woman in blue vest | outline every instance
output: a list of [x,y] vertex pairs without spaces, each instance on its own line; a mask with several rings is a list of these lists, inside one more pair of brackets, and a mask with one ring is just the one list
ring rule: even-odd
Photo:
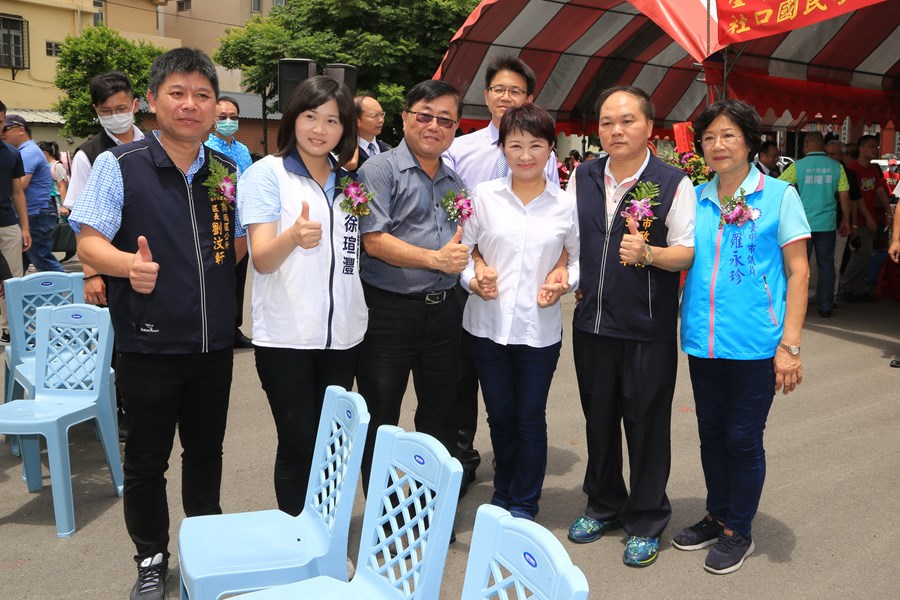
[[750,526],[757,510],[765,476],[764,427],[775,394],[780,388],[786,395],[802,382],[800,339],[807,303],[808,267],[805,241],[811,234],[799,196],[792,187],[751,167],[751,160],[761,145],[761,118],[750,105],[737,99],[713,102],[694,122],[698,148],[715,175],[712,181],[696,188],[695,260],[685,283],[682,308],[681,342],[688,356],[701,444],[701,460],[707,487],[706,517],[673,537],[673,546],[682,550],[695,550],[715,545],[706,556],[705,570],[722,575],[737,570],[754,549]]

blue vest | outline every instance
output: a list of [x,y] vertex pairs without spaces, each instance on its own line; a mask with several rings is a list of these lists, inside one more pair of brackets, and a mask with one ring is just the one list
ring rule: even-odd
[[[620,264],[619,249],[624,234],[627,230],[624,217],[619,214],[625,202],[631,198],[631,192],[625,194],[607,232],[607,225],[604,174],[608,157],[585,163],[575,171],[580,235],[580,288],[584,296],[575,308],[573,326],[581,331],[611,337],[642,341],[675,341],[680,275],[652,267],[643,268]],[[659,183],[660,193],[654,200],[661,204],[652,208],[656,217],[649,229],[649,244],[666,248],[668,231],[665,222],[679,184],[685,177],[684,172],[652,156],[638,181]]]
[[[227,157],[204,146],[204,163],[190,184],[152,134],[142,140],[111,149],[119,164],[124,186],[124,201],[121,225],[111,243],[118,249],[130,253],[137,252],[137,236],[146,235],[154,261],[160,265],[156,286],[152,294],[139,294],[133,290],[127,278],[108,277],[108,297],[118,351],[152,354],[192,354],[224,349],[233,346],[236,308],[234,234],[235,219],[234,206],[229,206],[223,211],[219,202],[213,205],[203,184],[208,177],[210,160],[219,160],[234,174],[235,166]],[[227,219],[228,232],[219,229]]]
[[682,301],[681,342],[683,351],[692,356],[741,360],[758,360],[772,357],[782,336],[786,305],[787,282],[784,269],[783,254],[778,238],[782,202],[789,186],[785,181],[759,175],[759,187],[751,192],[745,190],[746,202],[761,213],[759,218],[739,226],[730,223],[719,228],[721,210],[719,204],[709,198],[699,200],[707,184],[696,187],[698,200],[695,231],[695,259],[686,281]]

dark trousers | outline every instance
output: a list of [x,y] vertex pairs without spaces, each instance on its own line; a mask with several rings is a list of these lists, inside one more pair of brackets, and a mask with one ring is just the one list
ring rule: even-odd
[[257,371],[271,409],[276,427],[278,440],[274,470],[274,485],[279,509],[293,516],[299,515],[305,502],[306,490],[315,449],[315,442],[326,388],[330,385],[338,385],[351,390],[359,353],[359,346],[345,350],[304,350],[255,346],[255,356]]
[[32,245],[23,255],[23,270],[27,271],[29,265],[34,264],[36,271],[56,271],[61,272],[65,270],[59,261],[53,254],[53,247],[52,234],[58,223],[58,216],[54,213],[42,213],[28,216],[32,240]]
[[752,521],[757,511],[765,478],[766,466],[763,436],[767,418],[774,397],[775,373],[772,359],[750,360],[703,359],[689,355],[689,366],[695,402],[701,448],[701,458],[707,489],[707,511],[728,527],[745,537],[750,537]]
[[[666,492],[671,460],[670,425],[677,366],[677,342],[642,342],[594,335],[574,329],[573,335],[574,359],[582,406],[586,421],[588,460],[583,488],[588,497],[586,514],[601,521],[620,518],[628,535],[658,537],[669,521],[671,508]],[[630,466],[630,493],[626,488],[622,473],[623,461],[621,431],[624,423]]]
[[833,310],[834,300],[835,278],[834,258],[836,242],[836,231],[825,231],[823,232],[812,232],[811,237],[807,241],[807,252],[808,258],[814,248],[818,275],[816,293],[819,309],[823,311],[829,311]]
[[[474,472],[481,463],[480,453],[474,447],[474,440],[477,430],[479,401],[478,397],[479,381],[471,349],[471,335],[461,327],[460,340],[457,415],[457,434],[456,447],[454,455],[461,463],[464,469]],[[455,289],[457,300],[460,304],[460,315],[464,312],[465,305],[469,295],[459,284]]]
[[525,345],[501,345],[489,339],[471,336],[472,355],[481,381],[495,459],[494,491],[491,503],[516,513],[523,513],[533,519],[537,515],[547,460],[547,433],[546,410],[551,381],[556,368],[561,347],[561,342],[542,348],[536,348]]
[[432,435],[452,454],[455,446],[459,339],[461,326],[459,306],[452,296],[439,304],[427,304],[422,300],[404,298],[364,284],[365,295],[369,311],[369,325],[362,345],[357,376],[358,390],[367,403],[371,418],[363,461],[363,488],[367,491],[377,427],[384,424],[396,425],[399,421],[402,400],[407,387],[410,372],[414,370],[414,385],[417,398],[417,406],[414,419],[416,430]]
[[235,293],[237,304],[237,309],[235,323],[235,331],[239,330],[243,322],[243,313],[246,279],[249,261],[249,252],[242,260],[237,263],[235,270],[236,277],[235,284]]
[[222,513],[219,501],[222,470],[222,449],[232,376],[233,350],[229,348],[209,353],[184,355],[158,355],[119,353],[116,382],[123,396],[128,433],[124,456],[124,512],[126,527],[137,550],[136,561],[161,553],[168,558],[169,516],[165,477],[177,427],[182,448],[182,502],[185,515],[192,516]]

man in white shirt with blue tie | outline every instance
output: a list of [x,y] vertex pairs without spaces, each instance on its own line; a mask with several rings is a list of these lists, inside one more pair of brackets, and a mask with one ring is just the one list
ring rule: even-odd
[[359,148],[357,168],[363,164],[367,159],[390,149],[389,145],[376,139],[381,132],[385,121],[385,113],[377,100],[371,96],[361,95],[354,99],[357,113],[358,129],[358,142]]
[[[472,191],[480,183],[506,176],[509,170],[506,160],[498,145],[500,120],[507,109],[532,102],[536,84],[536,77],[532,69],[517,56],[501,55],[491,61],[486,69],[484,97],[492,119],[486,128],[456,138],[451,146],[442,156],[444,163],[458,173],[463,180],[468,190]],[[473,445],[478,419],[478,381],[469,349],[468,333],[463,332],[460,347],[460,370],[458,392],[458,435],[455,455],[460,461],[464,469],[463,484],[461,494],[466,492],[468,484],[475,480],[475,472],[480,463],[480,455]],[[559,184],[555,153],[551,153],[545,169],[546,180]],[[469,294],[458,287],[458,297],[463,307]]]

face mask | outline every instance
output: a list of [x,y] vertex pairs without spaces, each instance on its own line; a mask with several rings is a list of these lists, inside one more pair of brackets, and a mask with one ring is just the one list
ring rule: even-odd
[[101,126],[110,133],[115,135],[125,133],[131,129],[134,122],[134,112],[126,112],[128,113],[117,114],[106,116],[98,116]]
[[229,119],[216,121],[216,130],[219,135],[227,138],[233,136],[238,131],[239,125],[238,121]]

